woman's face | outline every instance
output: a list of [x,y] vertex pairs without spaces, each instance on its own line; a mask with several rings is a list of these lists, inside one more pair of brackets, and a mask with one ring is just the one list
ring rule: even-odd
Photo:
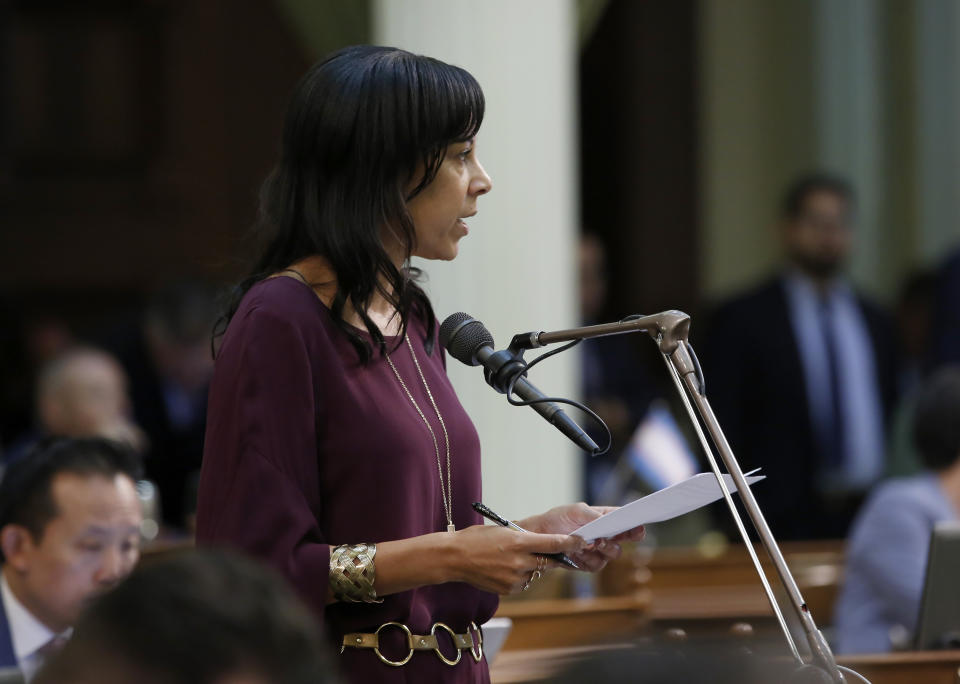
[[444,159],[433,181],[416,196],[407,203],[407,208],[414,223],[416,239],[413,255],[427,259],[453,260],[458,254],[458,241],[470,232],[463,219],[477,214],[477,197],[489,192],[493,183],[480,164],[475,151],[475,138],[467,141],[453,143],[447,147]]

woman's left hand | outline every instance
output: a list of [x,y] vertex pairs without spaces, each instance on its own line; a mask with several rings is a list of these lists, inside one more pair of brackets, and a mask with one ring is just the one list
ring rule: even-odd
[[[529,531],[541,533],[569,534],[585,524],[615,509],[607,506],[590,506],[581,502],[554,508],[542,514],[518,521],[519,525]],[[619,557],[621,550],[620,541],[639,541],[644,538],[645,530],[643,525],[611,538],[594,540],[584,551],[571,557],[583,570],[594,572],[601,570],[608,562]]]

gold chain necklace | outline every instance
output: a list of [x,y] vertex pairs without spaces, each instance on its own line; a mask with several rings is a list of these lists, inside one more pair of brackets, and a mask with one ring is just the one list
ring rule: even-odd
[[[421,408],[414,398],[388,354],[385,355],[387,361],[400,384],[429,431],[434,443],[444,509],[447,520],[447,531],[452,532],[456,530],[452,519],[452,483],[450,449],[450,442],[445,423],[426,380],[408,336],[405,334],[404,338],[424,387],[442,428],[445,440],[447,477],[445,487],[438,441],[434,431]],[[298,270],[291,268],[283,269],[280,273],[289,272],[293,273],[306,285],[313,287]]]
[[424,422],[431,435],[434,444],[445,514],[447,519],[447,531],[452,532],[456,530],[452,519],[452,486],[450,448],[450,439],[443,419],[426,380],[408,336],[405,333],[404,338],[425,389],[442,428],[445,440],[446,452],[446,465],[447,475],[445,488],[438,441],[435,432],[418,404],[400,375],[389,354],[385,355],[387,361],[412,404]]

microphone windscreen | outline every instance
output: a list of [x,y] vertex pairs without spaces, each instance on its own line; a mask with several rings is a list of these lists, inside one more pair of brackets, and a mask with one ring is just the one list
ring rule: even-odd
[[492,335],[481,322],[462,312],[457,312],[447,317],[440,326],[440,339],[441,343],[451,356],[467,365],[479,365],[474,355],[483,346],[494,346],[494,341]]

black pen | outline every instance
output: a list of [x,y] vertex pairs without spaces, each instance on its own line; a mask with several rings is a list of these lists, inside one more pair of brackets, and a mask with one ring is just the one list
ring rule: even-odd
[[[518,531],[527,532],[527,531],[511,521],[505,519],[480,502],[476,502],[471,505],[480,515],[502,526],[506,526]],[[557,561],[571,568],[579,570],[579,566],[574,563],[571,559],[561,552],[555,553],[535,553],[534,555]]]

